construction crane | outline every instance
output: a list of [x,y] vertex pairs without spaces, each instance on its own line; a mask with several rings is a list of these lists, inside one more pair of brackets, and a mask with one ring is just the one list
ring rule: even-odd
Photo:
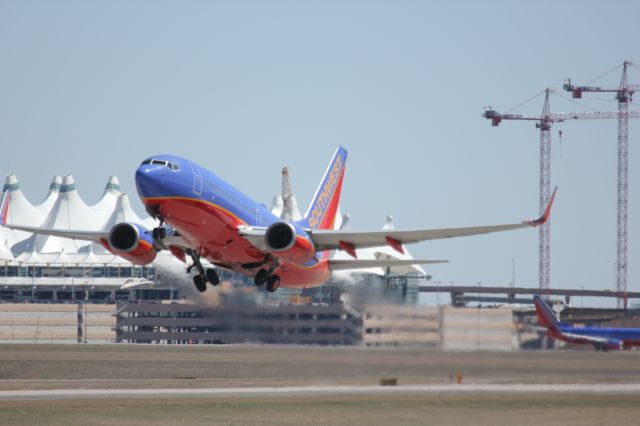
[[[585,112],[551,113],[549,105],[549,95],[554,91],[548,88],[543,91],[545,95],[543,109],[541,115],[501,114],[490,107],[485,108],[483,115],[484,118],[491,120],[492,126],[496,127],[504,120],[515,120],[534,121],[536,128],[540,129],[540,170],[539,193],[539,204],[540,214],[542,214],[548,202],[551,185],[551,127],[553,123],[579,119],[613,119],[619,117],[620,112]],[[550,220],[539,228],[539,290],[541,294],[548,298],[550,286]],[[634,111],[629,116],[640,117],[640,112]]]
[[640,85],[629,85],[627,77],[627,68],[631,65],[631,61],[624,61],[622,65],[623,69],[620,85],[616,88],[588,86],[573,86],[569,78],[562,88],[572,93],[572,98],[581,99],[584,92],[615,92],[618,103],[618,162],[617,185],[617,254],[615,284],[615,291],[625,295],[622,299],[618,299],[618,308],[627,308],[627,300],[626,295],[627,291],[628,263],[627,251],[628,245],[627,225],[628,219],[628,119],[633,117],[633,113],[629,113],[628,108],[634,92],[640,90]]

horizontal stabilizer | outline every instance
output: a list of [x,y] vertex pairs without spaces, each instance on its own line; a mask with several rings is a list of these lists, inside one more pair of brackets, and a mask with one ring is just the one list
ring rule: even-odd
[[349,259],[345,260],[339,259],[329,260],[329,268],[333,271],[341,270],[362,269],[381,267],[405,266],[412,265],[431,264],[448,263],[448,260],[430,260],[408,259],[383,259],[363,260]]

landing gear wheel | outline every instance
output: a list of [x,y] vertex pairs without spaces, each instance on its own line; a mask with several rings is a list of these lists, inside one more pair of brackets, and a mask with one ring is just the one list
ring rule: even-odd
[[206,282],[201,275],[196,275],[193,277],[193,281],[197,289],[201,292],[207,291],[206,290]]
[[217,286],[220,282],[219,277],[217,273],[214,268],[208,268],[210,269],[206,269],[205,273],[206,277],[206,280],[214,286]]
[[269,276],[268,271],[264,269],[260,269],[256,274],[254,278],[254,282],[256,286],[262,286],[268,280]]
[[272,276],[268,278],[267,285],[266,287],[268,292],[274,292],[279,288],[280,284],[280,277],[277,275],[272,275]]
[[166,228],[162,227],[157,227],[159,228],[154,228],[152,231],[152,235],[153,239],[157,240],[160,239],[160,240],[165,238],[166,236]]

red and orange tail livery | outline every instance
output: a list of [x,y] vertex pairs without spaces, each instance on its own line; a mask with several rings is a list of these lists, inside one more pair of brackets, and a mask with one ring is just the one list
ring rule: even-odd
[[320,184],[316,192],[302,221],[303,226],[310,229],[333,229],[337,212],[345,169],[347,157],[347,151],[342,146],[338,147]]

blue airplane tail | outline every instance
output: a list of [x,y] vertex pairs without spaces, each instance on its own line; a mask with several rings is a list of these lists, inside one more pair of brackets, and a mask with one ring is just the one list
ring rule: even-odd
[[347,156],[347,151],[342,147],[338,147],[330,163],[302,221],[306,227],[313,229],[333,229],[334,225],[340,197],[342,182],[344,175]]

